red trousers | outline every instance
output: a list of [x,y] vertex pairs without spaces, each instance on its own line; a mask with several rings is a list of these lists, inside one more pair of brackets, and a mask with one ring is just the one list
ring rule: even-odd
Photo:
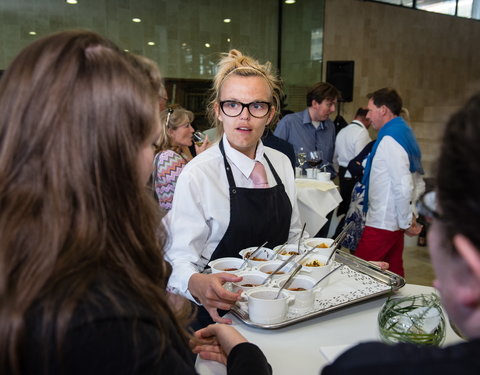
[[390,264],[389,270],[403,277],[404,276],[403,261],[402,257],[404,244],[404,230],[392,231],[365,226],[365,227],[355,252],[355,255],[367,261],[384,261]]

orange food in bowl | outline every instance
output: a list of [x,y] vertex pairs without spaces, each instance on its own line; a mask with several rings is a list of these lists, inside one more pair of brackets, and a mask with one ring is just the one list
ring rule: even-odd
[[283,251],[279,254],[282,255],[299,255],[299,253],[295,251]]
[[329,247],[326,243],[322,243],[318,245],[317,244],[316,248],[329,248]]
[[326,264],[319,262],[321,261],[315,260],[312,261],[307,263],[306,262],[305,266],[310,267],[320,267],[325,265]]

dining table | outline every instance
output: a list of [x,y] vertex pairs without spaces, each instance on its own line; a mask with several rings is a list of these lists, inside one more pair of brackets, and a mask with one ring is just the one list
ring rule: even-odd
[[337,207],[342,200],[338,187],[331,181],[319,181],[314,179],[300,178],[295,179],[296,189],[296,198],[301,222],[306,224],[306,230],[311,236],[315,236],[319,231],[327,222],[327,215]]
[[[248,326],[232,313],[225,315],[233,320],[233,326],[251,342],[257,345],[263,351],[276,375],[289,375],[297,373],[304,375],[319,375],[322,369],[346,350],[359,343],[367,341],[380,341],[380,337],[377,319],[380,311],[389,294],[381,296],[339,309],[290,326],[271,330]],[[218,362],[203,360],[197,357],[196,368],[201,375],[226,375],[226,367]],[[408,284],[393,293],[400,297],[432,293],[436,291],[433,287],[419,285]],[[452,328],[447,317],[446,322],[446,335],[442,347],[462,341]]]

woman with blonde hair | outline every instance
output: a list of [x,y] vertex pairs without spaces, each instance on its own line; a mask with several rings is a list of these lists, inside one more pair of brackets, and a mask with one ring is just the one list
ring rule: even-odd
[[[194,116],[192,112],[183,108],[178,106],[169,108],[161,112],[160,117],[160,123],[162,130],[159,138],[157,141],[157,153],[154,159],[154,166],[153,183],[155,194],[161,207],[167,211],[171,209],[176,183],[179,176],[185,166],[193,157],[189,148],[192,144],[192,137],[194,130],[191,124],[193,122]],[[208,136],[200,147],[195,144],[195,150],[197,154],[202,153],[209,145]]]
[[280,81],[272,74],[270,63],[262,64],[236,50],[232,50],[220,60],[213,84],[212,97],[208,108],[210,118],[222,136],[219,142],[189,162],[178,179],[172,209],[169,214],[169,232],[172,236],[166,254],[173,267],[168,289],[203,305],[197,317],[197,326],[204,326],[213,320],[229,324],[229,319],[220,318],[217,309],[229,310],[239,297],[239,293],[233,293],[223,288],[223,283],[241,281],[240,277],[228,273],[206,274],[202,273],[210,260],[228,256],[239,257],[239,250],[252,246],[258,246],[268,240],[269,248],[283,243],[300,233],[300,221],[296,205],[294,176],[289,159],[279,151],[263,146],[261,139],[267,125],[277,118],[280,107]]
[[[134,59],[97,34],[86,31],[67,31],[39,39],[21,51],[8,68],[0,84],[0,374],[138,374],[150,373],[189,374],[195,372],[188,343],[191,338],[184,328],[187,323],[185,306],[172,309],[165,287],[171,271],[164,259],[163,246],[165,234],[160,222],[159,211],[144,185],[151,173],[155,142],[158,137],[158,96]],[[245,373],[250,367],[267,374],[269,369],[261,352],[229,326],[216,325],[197,332],[195,351],[208,358],[229,363],[230,373]]]

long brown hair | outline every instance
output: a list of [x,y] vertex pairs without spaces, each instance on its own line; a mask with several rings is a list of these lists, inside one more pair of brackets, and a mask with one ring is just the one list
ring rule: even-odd
[[34,305],[41,304],[43,313],[43,332],[57,332],[56,343],[60,345],[76,306],[92,297],[88,293],[93,283],[118,309],[135,307],[122,305],[116,296],[118,291],[134,297],[159,317],[157,323],[162,333],[169,323],[182,330],[168,304],[165,287],[170,271],[163,258],[164,232],[160,225],[157,207],[143,185],[137,169],[139,152],[158,122],[158,94],[153,91],[146,77],[123,51],[95,33],[79,30],[58,33],[38,40],[23,50],[9,66],[0,82],[0,373],[19,372],[27,315]]

